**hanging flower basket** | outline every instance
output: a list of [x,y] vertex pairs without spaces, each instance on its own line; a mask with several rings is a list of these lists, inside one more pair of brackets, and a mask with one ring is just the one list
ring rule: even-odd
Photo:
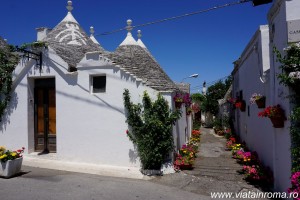
[[186,110],[186,115],[190,115],[192,112],[192,108],[191,107],[187,107]]
[[243,100],[239,100],[235,103],[235,107],[240,109],[241,112],[245,112],[246,108],[246,102]]
[[270,119],[272,123],[274,128],[283,128],[284,127],[284,123],[285,119],[281,117],[271,117]]
[[266,117],[270,118],[274,128],[283,128],[284,126],[284,122],[287,118],[285,117],[285,113],[284,111],[279,104],[278,105],[272,106],[268,106],[268,107],[264,109],[264,111],[258,113],[258,116],[261,117]]
[[254,101],[256,102],[258,108],[265,108],[265,103],[266,99],[264,96]]
[[178,109],[182,108],[181,107],[183,102],[176,102],[175,100],[175,107]]

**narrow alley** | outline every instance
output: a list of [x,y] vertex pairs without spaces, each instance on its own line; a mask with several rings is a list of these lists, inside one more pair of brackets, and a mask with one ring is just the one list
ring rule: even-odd
[[235,194],[240,192],[245,193],[250,191],[256,193],[261,191],[261,190],[243,180],[243,175],[237,172],[243,167],[237,163],[236,160],[231,158],[231,151],[225,151],[226,139],[220,136],[217,136],[212,129],[201,128],[201,139],[200,146],[193,170],[185,170],[175,174],[171,174],[156,178],[151,181],[161,184],[176,187],[188,191],[206,196],[210,196],[212,192],[231,192]]

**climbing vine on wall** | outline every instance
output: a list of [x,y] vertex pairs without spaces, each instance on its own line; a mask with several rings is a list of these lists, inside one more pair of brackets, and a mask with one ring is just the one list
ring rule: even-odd
[[129,127],[127,134],[130,140],[137,146],[137,150],[142,164],[143,169],[152,169],[159,170],[164,161],[173,150],[174,148],[174,144],[172,132],[172,126],[175,124],[176,120],[180,118],[181,114],[178,108],[173,112],[171,111],[167,102],[163,97],[159,94],[156,101],[152,102],[147,92],[144,92],[142,104],[135,104],[131,102],[130,94],[128,90],[126,89],[123,94],[124,103],[127,113],[127,118],[126,122],[128,123]]
[[15,48],[6,44],[2,43],[0,45],[0,120],[1,120],[5,109],[9,102],[11,98],[12,80],[12,73],[19,61],[19,57],[13,54],[13,52]]
[[1,120],[4,112],[11,98],[12,82],[13,84],[12,77],[12,73],[14,70],[19,61],[19,57],[16,53],[15,55],[14,52],[28,50],[33,52],[40,51],[41,51],[48,46],[46,42],[40,41],[38,41],[30,43],[25,43],[19,48],[15,46],[9,45],[1,38],[0,39],[0,120]]
[[300,172],[300,86],[299,88],[300,82],[300,43],[296,44],[293,44],[285,49],[286,54],[283,57],[280,53],[275,47],[274,50],[277,56],[277,59],[281,64],[282,73],[278,74],[278,78],[281,84],[283,84],[291,89],[292,95],[290,95],[290,99],[293,106],[291,117],[290,116],[291,122],[290,132],[291,136],[291,141],[292,147],[291,145],[292,168],[292,172]]

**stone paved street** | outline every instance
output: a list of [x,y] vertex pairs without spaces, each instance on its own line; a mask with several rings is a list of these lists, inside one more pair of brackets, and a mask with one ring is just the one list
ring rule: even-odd
[[252,185],[250,185],[243,180],[243,176],[236,171],[242,169],[241,165],[237,164],[235,160],[231,158],[231,151],[225,151],[225,147],[226,139],[223,138],[214,134],[212,129],[201,128],[201,139],[199,152],[195,162],[194,170],[184,170],[179,173],[167,175],[153,179],[152,182],[175,187],[198,194],[209,196],[211,192],[233,192],[233,193],[254,191],[252,192],[260,192],[260,190]]
[[87,174],[71,172],[61,170],[45,169],[27,166],[23,166],[23,173],[19,176],[9,179],[0,179],[1,190],[0,191],[0,200],[18,200],[23,199],[38,200],[42,199],[47,200],[63,200],[68,199],[77,200],[102,199],[107,200],[122,199],[126,200],[139,199],[148,200],[152,199],[179,200],[199,200],[210,199],[211,192],[230,192],[234,193],[251,191],[256,192],[260,192],[260,190],[252,185],[250,185],[243,180],[243,176],[236,171],[242,168],[235,160],[231,158],[231,152],[224,150],[226,140],[222,137],[215,135],[212,130],[204,128],[200,130],[202,134],[199,152],[193,170],[187,170],[172,174],[150,178],[142,180],[124,178],[108,177],[92,174]]

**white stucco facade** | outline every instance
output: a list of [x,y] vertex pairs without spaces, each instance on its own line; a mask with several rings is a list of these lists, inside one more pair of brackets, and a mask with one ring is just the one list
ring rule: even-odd
[[[14,89],[11,104],[8,108],[8,112],[1,123],[1,132],[0,137],[1,145],[5,145],[9,149],[17,149],[24,146],[26,149],[26,153],[34,153],[34,80],[44,78],[55,78],[56,104],[56,125],[57,157],[69,161],[75,161],[99,164],[106,164],[118,166],[139,167],[140,165],[136,150],[126,134],[128,127],[126,120],[123,101],[123,95],[124,89],[128,89],[131,95],[132,101],[136,103],[142,103],[143,92],[147,91],[151,98],[156,99],[158,92],[146,85],[135,77],[123,71],[120,67],[98,53],[99,52],[87,53],[77,67],[78,71],[71,73],[67,71],[67,64],[50,48],[43,53],[43,65],[41,74],[35,65],[35,61],[22,62],[16,67],[14,78]],[[91,93],[91,75],[106,75],[106,92],[95,94]],[[182,145],[184,139],[187,123],[184,112],[182,118],[177,122],[173,132],[174,140],[179,140]],[[168,102],[170,106],[173,106],[172,92],[162,92],[163,96]]]
[[253,93],[259,93],[266,96],[266,106],[271,106],[280,104],[288,117],[291,111],[291,105],[288,97],[289,93],[288,88],[280,84],[277,78],[277,74],[281,73],[280,64],[276,60],[276,56],[273,52],[273,47],[276,47],[284,55],[283,49],[287,47],[289,35],[288,25],[289,21],[300,20],[300,2],[296,0],[275,0],[268,14],[269,25],[260,27],[246,47],[239,60],[236,61],[233,73],[234,78],[233,85],[233,95],[236,97],[242,94],[242,98],[246,101],[246,111],[242,112],[238,109],[235,110],[235,127],[236,131],[251,150],[257,152],[263,164],[270,167],[274,174],[274,190],[284,192],[290,187],[291,165],[291,154],[290,149],[291,145],[290,130],[290,120],[285,121],[284,128],[273,128],[270,119],[258,117],[258,113],[264,109],[258,109],[256,105],[250,105],[249,99]]

